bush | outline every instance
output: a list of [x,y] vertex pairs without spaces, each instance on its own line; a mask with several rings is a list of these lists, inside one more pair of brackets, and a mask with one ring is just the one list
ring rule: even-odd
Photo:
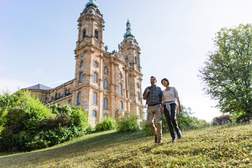
[[109,117],[105,119],[100,123],[96,125],[95,130],[97,132],[111,130],[113,130],[117,128],[117,124],[115,120],[116,119],[113,119]]
[[181,112],[177,115],[177,119],[179,127],[183,130],[197,129],[202,128],[209,126],[209,125],[205,120],[201,120],[195,117],[191,116],[192,113],[191,112],[190,108],[181,108],[183,109],[182,112]]
[[87,114],[81,109],[77,107],[72,107],[68,106],[60,107],[56,105],[49,107],[49,108],[41,103],[38,99],[35,99],[30,96],[29,92],[23,91],[19,91],[12,95],[8,95],[0,96],[1,114],[5,113],[4,115],[4,119],[2,123],[2,130],[0,138],[0,151],[28,151],[48,147],[53,145],[58,144],[71,139],[74,137],[82,135],[84,133],[88,126]]
[[123,118],[121,118],[118,122],[118,132],[134,132],[140,130],[140,128],[137,121],[137,117],[133,115],[129,116],[127,116]]
[[96,129],[95,131],[95,128],[94,128],[89,125],[86,130],[86,134],[90,134],[95,133]]

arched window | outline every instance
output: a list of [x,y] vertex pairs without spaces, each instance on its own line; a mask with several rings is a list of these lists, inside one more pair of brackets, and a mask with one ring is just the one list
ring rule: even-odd
[[84,80],[84,76],[83,72],[79,72],[79,83],[82,83]]
[[121,82],[119,85],[119,95],[123,96],[123,84]]
[[138,61],[136,56],[135,59],[135,64],[138,64]]
[[107,66],[105,66],[104,69],[104,74],[107,75],[109,74],[109,70]]
[[94,61],[94,66],[95,68],[99,68],[99,62],[98,61]]
[[96,72],[94,72],[93,77],[93,83],[98,83],[98,73]]
[[95,31],[95,38],[98,39],[99,39],[99,33],[97,29]]
[[77,95],[76,105],[79,106],[81,103],[81,92],[78,92]]
[[97,105],[97,93],[95,91],[93,94],[93,104],[96,105]]
[[109,89],[109,83],[107,79],[104,79],[103,84],[104,89],[107,90]]
[[124,105],[123,101],[120,101],[120,111],[124,111]]
[[119,78],[122,80],[123,79],[123,75],[121,71],[119,74]]
[[137,83],[137,88],[140,89],[140,85],[141,84]]
[[138,94],[138,100],[141,101],[141,95],[139,91]]
[[106,96],[103,101],[103,106],[104,110],[108,110],[109,106],[108,108],[108,98]]
[[82,39],[83,37],[83,39],[87,36],[86,31],[86,29],[83,29]]
[[97,111],[95,110],[93,110],[92,115],[93,118],[96,118],[97,116]]
[[83,60],[80,61],[80,66],[78,67],[82,68],[83,66]]

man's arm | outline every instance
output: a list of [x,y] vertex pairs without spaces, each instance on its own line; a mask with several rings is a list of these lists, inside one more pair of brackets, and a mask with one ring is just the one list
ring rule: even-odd
[[163,90],[162,92],[161,88],[159,88],[160,92],[159,90],[159,96],[161,104],[162,102],[163,94]]
[[149,91],[149,87],[147,87],[144,91],[143,95],[143,99],[146,100],[148,97]]

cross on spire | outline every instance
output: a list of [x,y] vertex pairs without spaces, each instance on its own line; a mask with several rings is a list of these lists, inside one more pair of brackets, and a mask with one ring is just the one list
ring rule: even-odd
[[133,37],[134,37],[131,32],[131,24],[128,18],[126,25],[126,32],[124,36],[124,38]]

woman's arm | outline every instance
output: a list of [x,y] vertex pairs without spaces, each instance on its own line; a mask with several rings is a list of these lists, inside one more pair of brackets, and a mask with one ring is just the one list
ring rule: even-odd
[[178,112],[182,112],[182,110],[180,102],[179,97],[177,97],[178,107]]
[[178,107],[177,112],[182,112],[182,108],[180,102],[180,101],[177,90],[176,89],[175,87],[175,95],[178,103]]

